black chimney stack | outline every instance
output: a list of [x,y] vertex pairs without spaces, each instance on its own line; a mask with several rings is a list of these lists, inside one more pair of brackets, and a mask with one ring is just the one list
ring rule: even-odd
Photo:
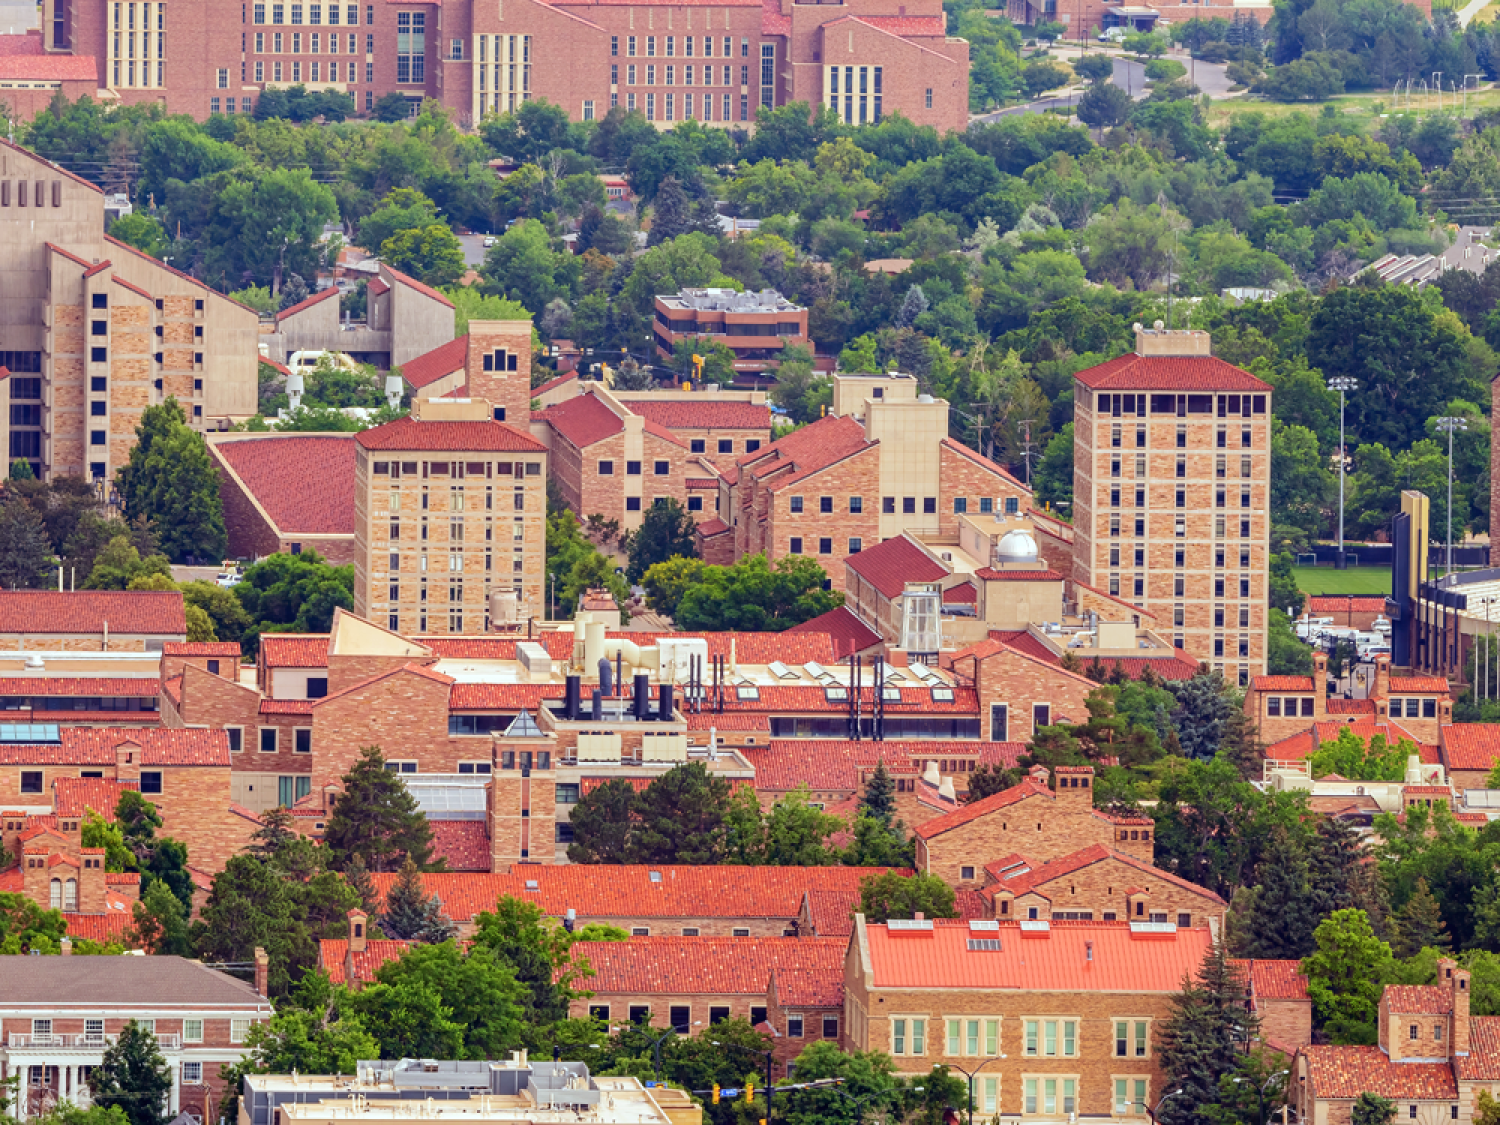
[[600,689],[594,689],[592,693],[592,708],[591,719],[596,723],[602,721],[602,695]]
[[580,694],[581,676],[574,674],[566,675],[565,685],[564,708],[564,718],[570,721],[577,721],[580,717]]
[[648,672],[637,672],[634,678],[634,698],[633,707],[635,718],[639,721],[649,720],[650,714],[650,677]]
[[658,717],[659,721],[667,722],[672,721],[674,709],[674,686],[669,683],[662,683],[659,689],[659,706]]

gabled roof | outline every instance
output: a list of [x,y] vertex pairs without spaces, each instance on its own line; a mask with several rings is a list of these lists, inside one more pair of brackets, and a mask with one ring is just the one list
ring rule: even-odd
[[[397,939],[368,939],[364,951],[353,954],[354,973],[357,981],[368,982],[374,979],[377,971],[387,963],[397,960],[415,943]],[[348,983],[346,968],[348,956],[348,939],[323,939],[320,943],[320,954],[322,966],[332,984],[339,985]]]
[[913,540],[903,533],[846,558],[845,567],[859,575],[885,597],[893,599],[901,595],[909,582],[936,582],[950,573],[947,567],[934,559]]
[[972,463],[1004,479],[1029,496],[1032,490],[1027,488],[1022,482],[1006,469],[974,450],[951,438],[944,437],[941,442],[941,446],[960,455]]
[[[177,1006],[223,1008],[238,1011],[249,1009],[269,1018],[271,1002],[256,993],[251,984],[191,960],[174,956],[120,957],[37,957],[10,955],[0,957],[0,989],[9,1005],[95,1005],[98,1011],[158,1009]],[[79,937],[72,918],[90,916],[69,914],[69,932]],[[120,911],[129,923],[130,910]]]
[[1470,1051],[1467,1057],[1461,1056],[1455,1059],[1454,1065],[1458,1078],[1467,1081],[1500,1081],[1500,1017],[1470,1017]]
[[96,58],[90,55],[74,55],[50,54],[41,56],[16,56],[0,57],[0,80],[23,81],[85,81],[98,84],[98,68]]
[[624,431],[624,421],[595,394],[585,393],[546,409],[542,414],[548,424],[577,448],[582,449]]
[[[572,908],[583,919],[624,918],[759,917],[777,919],[796,918],[805,893],[811,890],[842,891],[857,900],[859,881],[891,868],[623,865],[518,865],[511,873],[423,873],[424,893],[437,895],[454,922],[469,922],[481,911],[492,911],[501,897],[508,895],[539,906],[547,916],[562,917]],[[392,872],[371,875],[376,889],[383,898],[397,878]]]
[[52,783],[55,811],[58,816],[82,816],[91,809],[107,821],[113,821],[121,794],[128,790],[139,790],[138,783],[99,778],[72,778],[58,777]]
[[492,862],[489,838],[485,823],[480,820],[442,820],[429,818],[429,825],[433,832],[433,860],[443,859],[449,871],[490,871]]
[[1256,1001],[1287,1000],[1309,1001],[1306,976],[1301,972],[1301,962],[1296,960],[1263,959],[1233,960],[1232,965],[1245,974],[1249,990]]
[[139,697],[157,695],[159,681],[155,678],[99,677],[42,676],[38,677],[0,677],[0,696],[70,696]]
[[[70,172],[33,151],[25,148],[7,139],[0,137],[0,145],[39,163],[59,175],[65,177],[102,195],[102,188],[74,173]],[[31,49],[28,45],[25,49],[25,54],[31,54]]]
[[408,416],[356,434],[355,439],[362,448],[373,451],[491,452],[545,453],[546,447],[514,427],[495,421],[420,420]]
[[1357,1099],[1362,1093],[1371,1092],[1390,1099],[1413,1100],[1456,1100],[1459,1094],[1453,1068],[1447,1063],[1396,1062],[1391,1060],[1378,1046],[1320,1046],[1304,1046],[1301,1053],[1308,1063],[1308,1078],[1314,1096],[1320,1099]]
[[618,942],[579,942],[569,952],[575,963],[585,959],[595,974],[587,979],[586,988],[596,994],[619,993],[765,997],[772,972],[783,970],[840,974],[848,942],[838,937],[706,937],[646,936]]
[[1388,985],[1384,989],[1383,998],[1389,1011],[1395,1014],[1419,1014],[1440,1015],[1452,1013],[1452,995],[1449,989],[1439,986]]
[[[1055,991],[1059,992],[1176,994],[1185,978],[1195,976],[1214,938],[1208,927],[1181,929],[1170,935],[1136,935],[1126,922],[1052,922],[1047,930],[1023,935],[1020,924],[1001,922],[996,930],[970,931],[968,922],[937,920],[930,930],[893,929],[887,924],[867,925],[871,987],[881,989],[934,989]],[[970,949],[970,937],[997,939],[1001,948]]]
[[[842,1008],[844,1001],[844,976],[841,964],[835,968],[814,970],[776,967],[771,973],[771,988],[778,1004],[784,1008]],[[847,942],[840,941],[840,947],[846,946]]]
[[1075,374],[1074,379],[1093,390],[1234,391],[1270,392],[1273,388],[1251,374],[1216,357],[1208,356],[1143,356],[1132,352]]
[[260,638],[261,658],[267,668],[322,668],[328,666],[329,637],[325,635],[312,635],[265,633]]
[[338,297],[339,291],[335,286],[330,287],[312,295],[285,309],[277,312],[274,319],[278,325],[284,320],[288,319],[328,299]]
[[1167,872],[1128,854],[1101,845],[1095,844],[1040,865],[1019,870],[986,890],[1008,890],[1020,895],[1104,861],[1113,860],[1124,864],[1146,878],[1161,880],[1224,906],[1224,900],[1213,891]]
[[1257,691],[1281,691],[1310,692],[1314,690],[1314,684],[1311,676],[1280,675],[1263,675],[1253,677],[1251,681],[1251,689]]
[[114,635],[186,634],[185,610],[182,594],[174,591],[71,591],[11,590],[0,592],[0,633],[67,634],[102,634],[105,627]]
[[1500,723],[1462,723],[1445,725],[1441,730],[1443,760],[1449,770],[1490,770],[1500,757]]
[[410,276],[397,270],[386,264],[382,263],[381,268],[395,280],[451,309],[454,308],[452,301],[440,292]]
[[828,416],[801,428],[754,452],[740,456],[736,461],[741,470],[761,479],[773,472],[786,472],[766,485],[774,490],[800,480],[874,444],[867,440],[864,429],[855,419],[844,416]]
[[213,443],[208,447],[268,518],[277,534],[352,535],[355,531],[355,473],[356,447],[353,434],[288,433]]
[[421,389],[466,367],[469,336],[465,334],[411,360],[401,366],[401,374],[406,383],[414,389]]
[[241,655],[241,647],[238,642],[168,642],[163,645],[163,654],[169,656],[194,657],[231,657],[237,660]]
[[825,633],[830,639],[835,659],[841,660],[850,655],[861,652],[880,643],[882,637],[862,622],[846,606],[842,606],[788,629],[782,635],[805,633]]
[[1401,677],[1392,677],[1389,682],[1389,694],[1441,693],[1445,694],[1449,692],[1450,686],[1447,680],[1440,676],[1429,676],[1414,675]]
[[623,403],[631,412],[669,429],[746,429],[769,431],[771,427],[770,409],[767,405],[732,401],[717,401],[708,398],[699,400],[630,400]]
[[1055,795],[1050,788],[1029,777],[1020,783],[976,802],[966,804],[946,815],[926,822],[915,829],[915,835],[922,839],[929,839],[978,819],[992,812],[1009,807],[1031,797],[1040,797],[1050,801],[1055,800]]

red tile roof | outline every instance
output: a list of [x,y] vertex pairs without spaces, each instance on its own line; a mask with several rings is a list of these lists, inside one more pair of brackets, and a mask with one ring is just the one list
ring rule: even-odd
[[401,374],[406,383],[414,389],[420,389],[465,368],[467,359],[468,339],[467,333],[401,365]]
[[[476,636],[472,637],[450,636],[423,637],[420,643],[434,656],[447,659],[512,660],[517,658],[517,645],[527,639],[518,637]],[[574,632],[549,629],[532,637],[530,642],[542,645],[553,659],[570,659],[574,648]]]
[[258,708],[258,713],[266,715],[288,715],[311,714],[315,700],[284,700],[262,699]]
[[428,820],[433,833],[433,859],[446,859],[448,870],[459,872],[491,870],[491,850],[485,822],[477,820],[460,821],[442,820]]
[[1376,709],[1374,699],[1358,699],[1328,698],[1326,702],[1327,713],[1331,715],[1365,715],[1374,716]]
[[1029,570],[996,570],[990,567],[983,567],[975,571],[975,577],[985,581],[1063,581],[1063,575],[1051,569]]
[[1307,609],[1308,615],[1322,615],[1351,612],[1360,613],[1383,613],[1385,609],[1385,597],[1331,596],[1330,595],[1308,597]]
[[619,942],[579,942],[569,950],[574,961],[585,959],[594,972],[582,985],[595,994],[680,994],[764,997],[773,971],[781,969],[841,974],[847,943],[843,938],[646,936]]
[[619,433],[624,429],[624,421],[595,394],[586,393],[547,408],[542,415],[552,428],[577,448],[582,449]]
[[[772,986],[779,1006],[795,1008],[843,1008],[845,988],[842,965],[836,968],[816,970],[775,968],[771,975]],[[846,940],[841,940],[839,945],[847,945]]]
[[[621,918],[761,917],[779,919],[797,917],[804,893],[814,889],[839,890],[857,895],[860,879],[889,870],[884,868],[821,867],[657,866],[519,865],[510,873],[429,873],[422,876],[424,891],[439,896],[449,917],[458,922],[470,922],[479,912],[492,910],[505,894],[538,905],[548,916],[563,917],[571,907],[582,919]],[[393,873],[372,874],[376,891],[383,897],[397,877]],[[528,890],[527,881],[535,881],[538,889]],[[651,880],[652,871],[660,874],[660,882]]]
[[1073,585],[1078,588],[1086,590],[1118,605],[1133,615],[1138,614],[1143,618],[1153,621],[1157,619],[1157,615],[1143,608],[1114,595],[1109,594],[1103,590],[1078,581],[1074,579]]
[[[1023,936],[1018,924],[1001,922],[997,930],[971,934],[967,922],[938,920],[931,930],[892,930],[885,924],[868,926],[870,977],[872,987],[886,989],[1022,989],[1033,991],[1176,994],[1185,978],[1195,976],[1213,939],[1207,927],[1178,930],[1174,935],[1135,936],[1128,923],[1052,922],[1049,930]],[[970,951],[966,943],[971,936],[1000,939],[1000,950]]]
[[882,760],[889,770],[919,772],[915,760],[950,757],[976,758],[978,763],[1014,767],[1027,748],[1025,743],[934,740],[886,741],[823,739],[775,739],[767,747],[747,747],[741,751],[756,769],[755,786],[760,791],[790,791],[803,784],[817,792],[861,790],[860,767],[872,768]]
[[339,296],[339,290],[335,287],[330,287],[312,295],[286,309],[277,312],[274,319],[279,326],[283,320],[288,319],[328,299]]
[[310,635],[265,633],[260,638],[261,658],[267,668],[327,668],[329,639],[328,635]]
[[537,397],[561,386],[572,380],[576,380],[580,377],[577,371],[563,373],[548,381],[532,389],[532,397]]
[[131,898],[106,892],[107,911],[102,914],[86,914],[66,912],[62,915],[67,925],[67,936],[75,940],[88,940],[104,943],[120,942],[133,928],[133,904]]
[[86,81],[97,85],[98,69],[95,57],[90,55],[57,55],[30,56],[16,55],[0,58],[0,79],[18,81]]
[[848,557],[845,561],[845,569],[852,570],[887,598],[894,598],[902,594],[907,582],[935,582],[948,575],[949,569],[934,559],[907,535],[901,534]]
[[453,421],[439,420],[423,421],[408,416],[356,434],[355,439],[362,448],[373,451],[494,452],[544,452],[546,447],[514,427],[494,421]]
[[1383,996],[1389,1012],[1400,1014],[1430,1014],[1434,1015],[1449,1014],[1452,1010],[1452,996],[1448,989],[1438,986],[1386,985]]
[[943,604],[968,605],[977,604],[978,591],[973,582],[969,580],[964,581],[943,591]]
[[230,754],[227,733],[222,729],[194,728],[63,728],[60,733],[63,747],[96,760],[114,761],[117,747],[127,742],[141,747],[140,764],[144,766],[230,766]]
[[791,35],[792,21],[790,16],[781,13],[779,0],[764,0],[762,18],[762,33],[766,35]]
[[1313,680],[1311,676],[1277,675],[1254,676],[1251,681],[1251,690],[1262,691],[1295,691],[1310,692],[1314,690]]
[[1489,770],[1500,758],[1500,724],[1470,723],[1444,725],[1441,731],[1443,760],[1449,770]]
[[423,294],[449,308],[454,308],[452,301],[437,290],[383,263],[381,268],[388,273],[393,279]]
[[1240,971],[1247,974],[1250,990],[1256,1001],[1283,1000],[1308,1000],[1307,981],[1301,970],[1301,962],[1296,960],[1253,959],[1232,961],[1233,965]]
[[35,29],[18,34],[0,35],[0,57],[31,56],[42,56],[44,52],[40,31]]
[[1390,1099],[1455,1101],[1459,1095],[1453,1069],[1448,1063],[1393,1062],[1378,1046],[1325,1046],[1305,1046],[1301,1051],[1307,1062],[1312,1095],[1321,1099],[1356,1099],[1361,1093],[1370,1092]]
[[1407,676],[1390,678],[1390,694],[1435,693],[1448,693],[1450,689],[1448,681],[1442,676]]
[[703,538],[707,538],[730,531],[730,526],[724,520],[717,518],[698,523],[696,530],[697,535]]
[[905,38],[916,37],[939,37],[946,35],[945,20],[941,17],[899,17],[859,16],[855,18],[860,22]]
[[1470,1051],[1467,1057],[1459,1056],[1454,1063],[1458,1078],[1467,1081],[1500,1081],[1500,1017],[1472,1017],[1470,1021]]
[[0,634],[24,633],[41,634],[102,634],[106,623],[112,635],[139,635],[186,634],[186,624],[183,597],[176,591],[81,591],[71,592],[23,590],[19,591],[0,591]]
[[[369,982],[374,979],[377,972],[386,963],[398,960],[413,943],[395,939],[368,939],[364,951],[353,954],[354,972],[357,981]],[[346,960],[348,952],[348,943],[346,939],[323,939],[320,943],[321,964],[331,983],[338,985],[348,983],[346,971]]]
[[685,484],[688,489],[716,489],[719,481],[715,478],[700,478],[690,477],[685,479]]
[[1216,357],[1204,356],[1142,356],[1132,352],[1078,373],[1073,376],[1084,386],[1097,390],[1133,391],[1138,390],[1271,391],[1271,387],[1251,374]]
[[701,400],[633,400],[623,403],[630,411],[668,429],[746,429],[769,431],[771,427],[770,408],[763,404],[705,399]]
[[824,633],[830,638],[833,658],[840,660],[880,643],[880,635],[861,622],[848,607],[842,606],[788,629],[782,636],[804,633]]
[[1096,844],[1034,867],[1023,868],[991,887],[986,887],[986,892],[1006,889],[1020,895],[1104,861],[1113,860],[1132,868],[1145,878],[1162,880],[1221,905],[1226,904],[1220,896],[1208,889],[1171,874],[1125,853]]
[[219,442],[209,447],[240,483],[250,498],[263,509],[278,534],[353,535],[355,531],[355,435],[297,433]]
[[768,485],[775,490],[802,479],[870,446],[861,424],[851,417],[829,416],[801,428],[754,452],[740,456],[736,461],[743,471],[762,479],[774,472],[787,472],[786,476],[779,476]]
[[159,688],[159,679],[143,677],[138,678],[108,677],[94,678],[78,677],[46,676],[42,677],[0,677],[0,696],[63,696],[140,697],[157,695]]
[[106,820],[112,821],[121,795],[126,790],[138,790],[138,783],[98,778],[66,778],[60,777],[53,780],[54,808],[58,816],[82,816],[90,808]]
[[231,657],[237,660],[241,655],[241,648],[238,642],[214,642],[166,642],[163,647],[163,655],[193,657],[197,656],[212,657]]
[[963,805],[949,814],[926,822],[915,829],[915,834],[922,839],[929,839],[980,818],[994,811],[1011,806],[1025,799],[1039,797],[1049,801],[1055,800],[1055,795],[1051,789],[1032,778],[1027,778],[1017,785],[978,801]]

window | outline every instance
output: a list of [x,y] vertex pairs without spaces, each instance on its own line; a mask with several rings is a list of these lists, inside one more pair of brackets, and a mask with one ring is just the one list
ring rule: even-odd
[[691,1012],[688,1006],[672,1005],[669,1010],[669,1024],[678,1034],[687,1034],[691,1026]]
[[[86,1042],[98,1044],[103,1042],[105,1021],[101,1018],[92,1018],[84,1020],[84,1037]],[[197,1021],[199,1025],[199,1031],[196,1039],[191,1038],[185,1029],[184,1039],[191,1042],[197,1042],[202,1040],[201,1027],[201,1021]]]
[[848,509],[851,514],[857,514],[862,513],[862,497],[858,496],[851,496],[848,501]]
[[789,1038],[799,1039],[804,1036],[804,1022],[802,1014],[788,1014],[787,1034]]
[[1146,1113],[1147,1089],[1147,1080],[1143,1078],[1117,1078],[1114,1082],[1114,1114],[1119,1115],[1140,1115]]
[[788,545],[788,550],[790,554],[799,555],[803,553],[803,542],[801,537],[790,537]]
[[24,794],[40,794],[44,792],[43,783],[43,771],[22,770],[20,781],[20,792]]
[[990,741],[1001,742],[1008,741],[1008,705],[999,703],[991,704]]
[[202,1084],[202,1061],[183,1061],[182,1066],[181,1080],[183,1085],[191,1085]]
[[838,1036],[838,1017],[823,1017],[822,1022],[822,1037],[825,1039],[836,1039]]
[[297,728],[294,732],[294,752],[308,755],[311,751],[311,728]]
[[598,473],[602,476],[612,476],[614,472],[614,466],[612,461],[608,460],[600,460],[598,463]]
[[820,538],[818,552],[821,555],[828,555],[832,554],[832,538]]
[[937,502],[935,497],[925,497],[923,500],[923,514],[936,514]]
[[228,738],[229,748],[232,753],[236,753],[242,751],[242,728],[234,727],[226,727],[225,732]]
[[847,553],[850,555],[861,553],[862,549],[862,538],[858,537],[853,537],[848,540],[848,548]]
[[925,1054],[925,1019],[901,1017],[892,1019],[892,1054],[898,1056],[920,1056]]
[[916,510],[916,498],[912,497],[904,497],[902,501],[902,510],[903,514],[915,514]]
[[250,1026],[250,1019],[230,1019],[230,1044],[239,1044],[244,1043]]
[[[185,1019],[183,1025],[183,1038],[185,1042],[194,1043],[203,1042],[203,1019]],[[102,1034],[103,1026],[102,1021],[98,1021],[100,1025],[100,1033]]]
[[[703,454],[706,450],[706,443],[705,439],[690,439],[690,452],[697,454]],[[633,75],[631,80],[633,81]]]
[[1025,1024],[1025,1055],[1030,1056],[1057,1057],[1072,1057],[1076,1055],[1077,1022],[1073,1020],[1027,1020]]
[[626,476],[640,476],[642,473],[642,463],[637,460],[626,460]]
[[162,771],[141,771],[140,776],[140,793],[145,794],[162,794],[163,776]]
[[1146,1057],[1148,1037],[1148,1020],[1116,1020],[1115,1025],[1115,1057]]
[[956,497],[953,502],[953,510],[955,514],[964,514],[967,510],[967,498],[960,497]]
[[32,1019],[32,1037],[39,1042],[49,1042],[52,1030],[52,1021],[48,1019]]
[[1030,1115],[1041,1113],[1049,1115],[1063,1114],[1070,1115],[1076,1111],[1076,1092],[1077,1080],[1073,1078],[1026,1078],[1023,1083],[1024,1091],[1024,1113]]
[[273,727],[261,727],[260,732],[260,739],[259,748],[261,753],[275,753],[278,748],[278,729]]
[[722,439],[718,441],[718,452],[721,454],[729,454],[733,453],[733,439]]
[[681,932],[681,936],[688,937],[694,937],[699,936],[700,932],[698,927],[684,927]]
[[654,475],[661,476],[669,475],[670,471],[670,462],[659,460],[653,462],[653,469]]

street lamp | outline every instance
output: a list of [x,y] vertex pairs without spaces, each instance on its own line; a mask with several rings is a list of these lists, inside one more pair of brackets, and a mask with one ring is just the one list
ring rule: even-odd
[[1452,556],[1453,461],[1454,455],[1454,433],[1468,431],[1468,421],[1465,416],[1440,417],[1436,422],[1438,430],[1448,434],[1448,459],[1449,463],[1447,501],[1447,525],[1446,574],[1451,576],[1453,563]]
[[715,1040],[710,1042],[714,1045],[723,1047],[728,1046],[763,1056],[765,1063],[765,1087],[767,1104],[766,1109],[766,1122],[771,1120],[774,1094],[773,1073],[774,1052],[765,1051],[738,1043],[728,1044]]
[[[636,1027],[651,1044],[653,1053],[655,1075],[657,1082],[661,1081],[661,1044],[667,1038],[679,1033],[676,1027],[668,1027],[662,1035],[653,1039],[648,1035],[643,1027]],[[692,1026],[701,1026],[702,1020],[693,1022]]]
[[1344,536],[1345,482],[1347,463],[1345,444],[1345,394],[1358,388],[1358,380],[1349,376],[1336,376],[1328,380],[1329,389],[1338,391],[1340,399],[1339,485],[1339,505],[1338,538],[1335,568],[1341,570],[1346,568]]
[[[1257,1090],[1259,1101],[1259,1125],[1266,1125],[1267,1120],[1266,1107],[1266,1091],[1279,1079],[1287,1075],[1289,1071],[1285,1069],[1274,1073]],[[1252,1080],[1242,1077],[1235,1077],[1230,1080],[1236,1084],[1253,1084]]]
[[1168,1100],[1173,1097],[1180,1095],[1184,1092],[1181,1088],[1167,1093],[1159,1100],[1154,1108],[1146,1106],[1147,1113],[1153,1125],[1157,1125],[1158,1115],[1162,1106]]
[[1008,1056],[1002,1054],[994,1058],[986,1059],[971,1071],[951,1063],[944,1064],[951,1070],[957,1070],[966,1075],[968,1082],[968,1125],[973,1125],[974,1089],[975,1079],[985,1066],[995,1062],[1006,1060]]

